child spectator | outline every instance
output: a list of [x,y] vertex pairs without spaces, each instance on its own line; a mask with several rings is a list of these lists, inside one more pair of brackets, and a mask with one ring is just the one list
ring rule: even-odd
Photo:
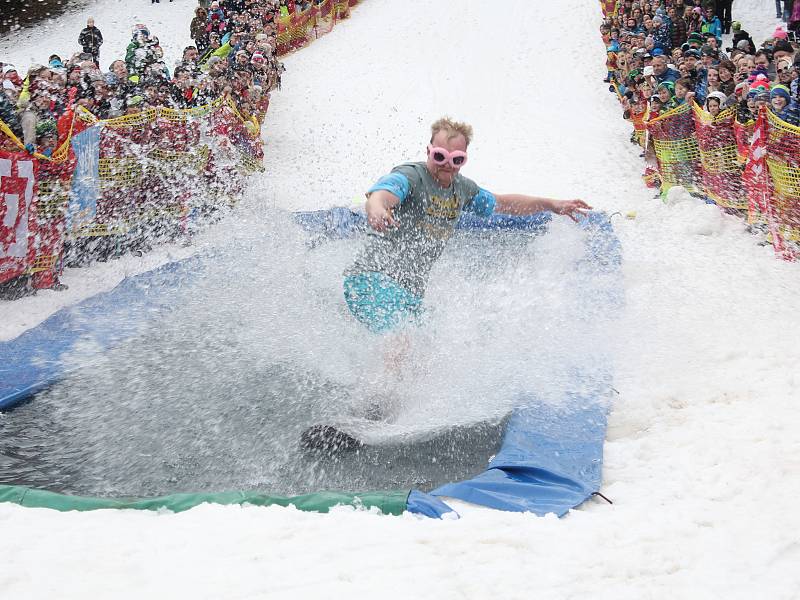
[[657,94],[662,106],[663,112],[667,112],[677,107],[678,104],[675,98],[673,82],[665,81],[658,85],[657,90]]
[[715,118],[719,115],[727,99],[727,97],[721,92],[715,91],[710,93],[706,99],[705,106],[705,110]]
[[792,125],[796,126],[800,125],[800,106],[791,97],[790,91],[786,86],[778,84],[773,87],[770,93],[770,102],[771,108],[778,118]]

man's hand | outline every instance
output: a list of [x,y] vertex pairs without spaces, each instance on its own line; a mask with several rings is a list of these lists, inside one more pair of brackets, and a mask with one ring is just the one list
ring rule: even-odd
[[376,231],[383,232],[392,227],[396,227],[397,224],[393,217],[392,210],[381,205],[374,205],[372,206],[368,206],[367,215],[368,224]]
[[367,221],[370,227],[378,232],[383,232],[392,227],[397,227],[397,223],[393,216],[393,207],[382,197],[385,195],[394,198],[387,192],[381,190],[370,195],[365,207],[366,211]]
[[574,221],[577,222],[578,220],[576,215],[580,215],[585,214],[586,211],[593,208],[579,198],[574,200],[554,201],[552,212],[562,215],[566,215]]

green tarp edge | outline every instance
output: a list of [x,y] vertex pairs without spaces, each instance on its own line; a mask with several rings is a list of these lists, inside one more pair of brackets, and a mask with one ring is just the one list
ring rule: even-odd
[[292,505],[300,510],[325,513],[335,506],[344,505],[367,508],[377,507],[384,515],[401,515],[406,509],[409,490],[355,493],[337,492],[322,492],[290,497],[273,496],[256,492],[237,491],[212,493],[180,493],[152,498],[109,498],[72,496],[49,491],[20,486],[0,485],[0,502],[8,502],[31,508],[45,508],[61,511],[86,511],[102,509],[169,510],[173,512],[183,512],[204,503],[225,505],[284,506]]

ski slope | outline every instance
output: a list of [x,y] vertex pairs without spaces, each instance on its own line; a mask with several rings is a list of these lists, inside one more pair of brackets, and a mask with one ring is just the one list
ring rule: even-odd
[[[798,393],[800,265],[782,262],[744,230],[742,222],[679,192],[661,204],[641,182],[642,162],[614,98],[601,83],[604,67],[597,1],[563,0],[553,3],[510,0],[496,6],[474,1],[368,0],[331,34],[288,58],[283,91],[274,96],[265,128],[266,174],[255,180],[237,216],[244,226],[269,218],[270,208],[322,208],[356,202],[370,183],[396,163],[423,157],[430,123],[443,113],[472,123],[476,132],[465,174],[491,190],[583,199],[612,214],[623,246],[627,304],[612,343],[618,396],[609,423],[603,490],[615,503],[589,502],[562,520],[458,506],[464,517],[456,522],[382,516],[346,509],[323,515],[278,508],[201,507],[178,515],[115,511],[65,514],[0,504],[0,527],[7,550],[0,564],[0,597],[45,597],[358,598],[367,596],[461,598],[796,598],[800,585],[800,519],[795,505],[800,489]],[[12,337],[66,303],[189,250],[165,248],[148,257],[67,272],[68,296],[51,293],[0,305],[1,335]],[[734,15],[758,41],[774,28],[768,1],[739,0]],[[164,22],[171,35],[184,40],[188,20]],[[31,36],[17,42],[32,55],[39,42]],[[213,230],[200,238],[198,245],[216,243]]]

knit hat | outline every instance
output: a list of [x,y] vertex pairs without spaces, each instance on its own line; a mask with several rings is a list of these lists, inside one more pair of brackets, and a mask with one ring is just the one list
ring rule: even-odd
[[699,50],[694,49],[690,49],[686,51],[683,54],[684,57],[688,57],[691,56],[696,58],[700,58],[701,55]]
[[785,85],[778,84],[773,87],[770,93],[770,99],[777,97],[781,97],[785,99],[787,103],[791,101],[790,91]]
[[786,52],[790,54],[794,54],[794,50],[791,44],[785,39],[780,39],[774,43],[772,51],[773,51],[773,54],[777,52]]
[[674,95],[674,83],[670,81],[664,81],[660,83],[659,83],[657,87],[657,89],[665,88],[669,91],[671,95]]
[[733,31],[736,32],[740,31],[742,27],[741,23],[738,21],[734,21],[731,26]]
[[713,49],[710,45],[703,45],[700,50],[700,54],[704,56],[718,56],[718,52]]
[[740,96],[747,93],[749,90],[749,85],[747,81],[743,81],[735,86],[734,92],[736,96]]
[[772,37],[775,39],[786,40],[788,39],[788,35],[786,31],[784,30],[779,26],[780,27],[776,27],[775,32],[774,32]]
[[737,49],[746,51],[750,50],[750,45],[748,40],[747,39],[743,39],[738,42],[737,43],[736,47]]
[[769,91],[770,87],[770,83],[768,78],[764,74],[760,74],[750,83],[750,90],[752,91],[761,88]]
[[261,52],[257,51],[255,52],[254,52],[251,58],[251,62],[254,63],[263,63],[265,59],[263,54]]

